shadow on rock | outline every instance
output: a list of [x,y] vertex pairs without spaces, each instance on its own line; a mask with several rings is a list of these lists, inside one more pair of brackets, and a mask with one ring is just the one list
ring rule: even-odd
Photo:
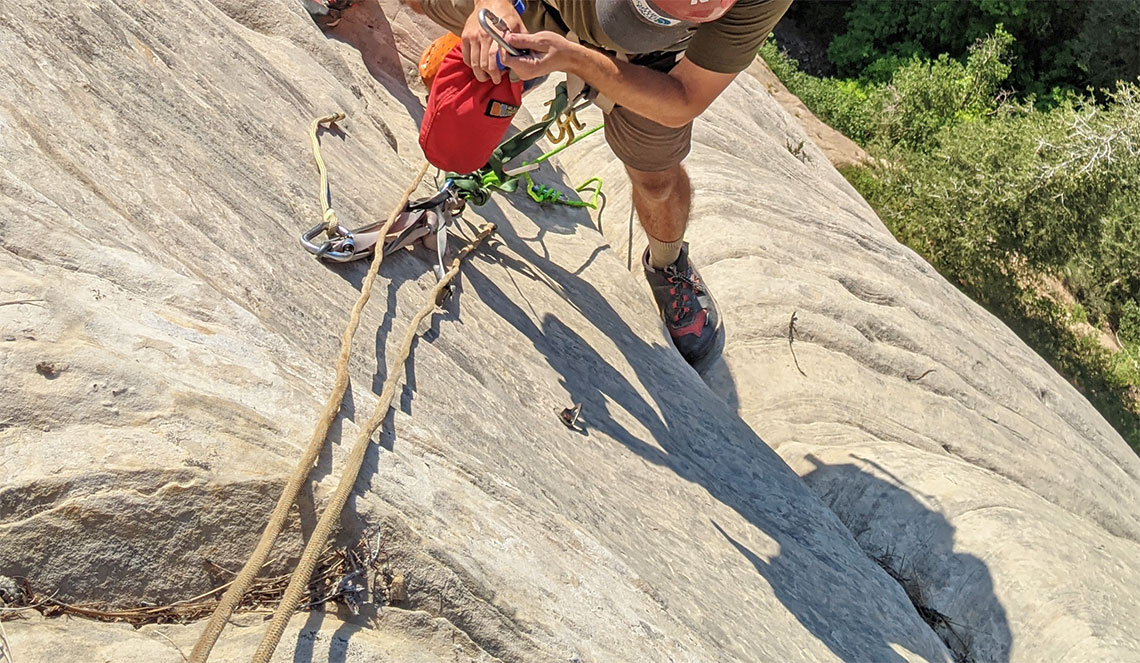
[[[702,486],[710,495],[776,541],[781,553],[766,561],[713,522],[714,526],[757,570],[789,613],[842,661],[905,662],[905,651],[925,652],[929,643],[911,641],[925,635],[911,623],[881,624],[885,616],[851,598],[851,574],[846,543],[828,551],[822,541],[842,541],[847,535],[831,515],[818,508],[798,510],[779,497],[805,493],[777,455],[706,393],[694,399],[690,392],[706,388],[661,334],[660,342],[649,342],[638,333],[585,274],[596,269],[597,250],[568,268],[555,261],[547,243],[555,236],[597,231],[589,214],[583,209],[538,206],[520,193],[508,198],[496,197],[477,213],[498,226],[498,236],[475,253],[463,271],[463,279],[481,301],[533,344],[574,402],[583,404],[581,422],[587,430],[606,434],[649,462],[669,469],[683,480]],[[958,629],[971,644],[962,646],[962,661],[1003,663],[1008,660],[1009,632],[1004,613],[992,593],[990,576],[981,561],[953,553],[953,529],[945,524],[943,535],[932,541],[932,555],[957,559],[964,567],[973,564],[977,583],[986,587],[992,622]],[[522,278],[544,285],[578,312],[625,357],[628,368],[617,368],[582,335],[582,325],[536,309],[528,300]],[[514,206],[539,226],[534,236],[520,236],[498,206],[501,202]],[[534,177],[570,192],[565,177],[546,163]],[[739,403],[730,374],[717,379],[719,396],[734,408]],[[367,486],[383,451],[373,446],[356,487]],[[868,587],[890,587],[889,580],[866,567],[856,571],[869,579]],[[983,657],[976,654],[982,633],[1005,646],[990,646],[984,651],[1006,654]],[[390,412],[379,445],[390,450],[394,439]],[[889,591],[868,605],[895,606]],[[486,268],[491,265],[502,267],[507,276],[493,279]],[[891,576],[900,575],[887,562],[886,569]],[[636,419],[638,431],[629,429],[630,418]],[[732,652],[732,643],[725,643],[725,654]],[[409,399],[400,406],[410,411]],[[388,88],[391,81],[377,79]]]
[[[351,638],[365,627],[351,621],[343,621],[329,637],[327,656],[318,656],[316,650],[318,643],[322,639],[321,632],[327,613],[318,609],[310,612],[308,617],[298,633],[292,661],[296,663],[313,663],[317,661],[326,661],[330,663],[347,663]],[[338,619],[347,620],[357,619],[356,617],[340,609]]]
[[[862,549],[899,584],[923,621],[928,624],[953,653],[956,663],[1009,663],[1012,643],[1006,612],[993,592],[993,579],[984,561],[970,554],[954,552],[954,529],[944,516],[919,503],[899,482],[886,480],[851,464],[828,465],[809,455],[816,468],[802,478],[832,508],[856,538]],[[781,580],[797,575],[796,563],[781,553],[767,562],[729,535],[714,521],[713,525],[769,581],[777,597],[811,633],[843,660],[851,648],[847,633],[826,622],[811,601],[805,602],[795,586]],[[921,651],[901,632],[890,642],[881,642],[882,650],[866,659],[882,663],[905,660],[891,645],[898,645],[910,651]],[[903,538],[922,541],[921,554],[905,553],[890,542]],[[887,509],[891,515],[906,514],[904,526],[916,531],[900,532],[898,523],[887,521]],[[780,531],[768,531],[785,549],[786,541],[779,541]]]
[[[407,84],[400,54],[397,47],[397,40],[389,20],[378,3],[355,3],[345,9],[337,23],[322,28],[328,38],[348,44],[359,51],[363,62],[371,76],[403,105],[417,124],[422,120],[424,108]],[[371,118],[395,151],[397,141],[392,131],[383,123],[382,119]]]

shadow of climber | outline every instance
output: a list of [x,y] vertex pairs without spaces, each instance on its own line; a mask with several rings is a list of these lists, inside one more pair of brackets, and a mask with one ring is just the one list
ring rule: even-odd
[[[853,534],[860,547],[901,587],[917,612],[946,645],[956,663],[1009,663],[1012,642],[1006,612],[994,593],[992,576],[984,562],[973,555],[954,551],[954,528],[944,516],[921,503],[884,469],[869,461],[864,461],[877,470],[874,474],[850,462],[828,465],[808,455],[815,469],[802,477]],[[837,655],[837,660],[848,661],[851,650],[844,641],[844,634],[830,629],[813,610],[796,610],[806,603],[781,597],[782,603],[792,611],[798,620]],[[765,577],[780,577],[784,563],[779,554],[767,562],[713,524]],[[884,642],[882,653],[873,660],[882,663],[905,660],[890,645],[895,644],[914,651],[902,634],[892,643]],[[779,595],[785,585],[772,583],[773,590]]]

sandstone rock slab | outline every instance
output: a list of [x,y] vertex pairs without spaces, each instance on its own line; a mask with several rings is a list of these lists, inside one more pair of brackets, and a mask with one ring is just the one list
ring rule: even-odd
[[[961,661],[1140,661],[1140,644],[1127,615],[1140,614],[1140,565],[1140,459],[1080,394],[998,320],[964,296],[912,251],[898,243],[796,122],[767,95],[761,81],[744,74],[695,124],[693,153],[686,163],[693,181],[692,255],[717,299],[728,332],[723,356],[703,371],[704,380],[792,466],[843,521],[866,551],[919,591],[930,622],[953,622],[939,633]],[[621,171],[602,144],[587,144],[561,161],[573,181],[600,174],[610,186],[603,228],[615,251],[627,254],[629,201]],[[634,229],[633,256],[645,245],[639,230]]]
[[[338,339],[366,266],[325,267],[296,247],[297,235],[320,217],[306,130],[312,118],[342,109],[349,119],[322,139],[340,221],[352,225],[385,217],[421,158],[414,139],[420,103],[400,71],[410,56],[395,47],[423,28],[391,3],[382,5],[368,62],[354,46],[325,37],[290,0],[249,4],[116,1],[52,6],[33,12],[12,2],[0,6],[0,298],[37,302],[0,307],[0,449],[0,574],[27,576],[36,588],[68,601],[170,601],[200,592],[219,582],[214,565],[233,568],[245,557],[330,388]],[[373,448],[344,525],[348,536],[379,530],[389,564],[408,580],[409,608],[446,620],[486,656],[503,660],[672,661],[948,660],[948,650],[915,611],[900,587],[862,551],[843,523],[670,348],[647,298],[583,211],[545,209],[516,197],[496,200],[470,217],[497,222],[501,233],[463,269],[462,287],[417,341],[398,404]],[[375,401],[393,347],[432,283],[428,255],[410,250],[388,259],[354,347],[351,393],[278,560],[286,565],[336,477],[344,446]],[[583,433],[566,429],[555,413],[573,403],[583,403]],[[94,643],[107,641],[105,627],[90,627]],[[549,165],[537,176],[558,181]]]

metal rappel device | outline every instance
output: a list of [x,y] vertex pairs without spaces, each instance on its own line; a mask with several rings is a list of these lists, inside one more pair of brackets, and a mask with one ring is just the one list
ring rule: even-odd
[[[418,241],[437,252],[437,263],[432,267],[439,281],[446,271],[444,260],[447,248],[448,230],[464,210],[466,204],[452,180],[448,179],[437,194],[407,203],[384,238],[379,236],[385,222],[376,222],[350,230],[338,224],[331,228],[323,222],[315,225],[301,235],[300,242],[302,247],[319,259],[331,262],[345,263],[373,256],[378,244],[382,245],[383,255],[387,256]],[[328,238],[320,244],[315,243],[323,232]]]

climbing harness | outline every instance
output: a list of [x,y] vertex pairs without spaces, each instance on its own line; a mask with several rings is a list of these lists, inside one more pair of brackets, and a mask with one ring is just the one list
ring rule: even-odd
[[[567,83],[560,83],[555,90],[555,97],[547,103],[548,111],[541,120],[501,143],[492,153],[485,167],[470,174],[446,173],[448,177],[468,202],[476,206],[486,204],[494,190],[509,194],[517,191],[521,182],[525,182],[528,195],[539,204],[554,204],[595,208],[601,185],[601,178],[592,178],[575,190],[580,192],[591,183],[598,183],[592,202],[574,201],[553,189],[535,184],[529,173],[539,168],[542,163],[562,151],[602,129],[604,124],[576,135],[584,126],[577,117],[577,112],[592,103],[590,89],[584,89],[571,99],[567,91]],[[539,142],[545,136],[565,142],[535,159],[511,167],[512,162]],[[552,133],[552,127],[557,127],[558,134]]]
[[[397,217],[394,224],[381,234],[384,223],[372,223],[350,231],[339,224],[331,229],[324,223],[317,224],[301,235],[301,246],[318,258],[333,262],[342,263],[369,257],[374,253],[383,235],[383,255],[387,256],[418,241],[431,245],[437,252],[437,263],[433,266],[437,279],[442,278],[447,245],[448,229],[465,208],[465,202],[451,182],[447,182],[436,195],[407,203]],[[323,232],[328,238],[319,245],[314,242]]]
[[[300,240],[301,246],[318,258],[332,262],[342,263],[369,257],[374,253],[378,244],[383,244],[383,255],[390,255],[397,250],[418,241],[426,240],[433,243],[437,253],[437,263],[433,268],[438,279],[442,278],[447,244],[448,228],[464,209],[466,203],[458,195],[459,191],[448,182],[433,196],[404,203],[394,221],[373,223],[351,230],[340,224],[335,211],[329,203],[331,198],[326,167],[321,154],[318,133],[321,124],[332,126],[345,117],[342,112],[314,120],[310,127],[310,139],[320,178],[320,199],[322,207],[322,220],[302,234]],[[323,234],[328,238],[318,244],[318,237]]]
[[[484,168],[469,174],[447,173],[445,181],[438,194],[406,203],[393,226],[382,235],[380,231],[382,223],[372,223],[351,230],[338,223],[336,214],[329,204],[331,198],[326,169],[321,155],[318,134],[320,125],[333,125],[345,116],[339,113],[315,120],[310,127],[310,138],[320,177],[321,187],[322,220],[301,234],[300,245],[319,259],[340,264],[370,257],[381,244],[384,256],[420,241],[436,251],[437,259],[433,269],[438,279],[442,278],[449,229],[464,210],[467,203],[480,206],[488,202],[493,192],[515,193],[524,182],[527,195],[537,203],[596,209],[602,186],[601,178],[593,177],[574,190],[580,193],[594,183],[594,193],[590,201],[574,200],[557,189],[535,183],[530,173],[540,167],[543,162],[602,129],[604,124],[578,134],[585,126],[577,117],[577,112],[591,103],[589,89],[584,89],[570,100],[565,83],[559,83],[543,119],[501,143],[494,151]],[[510,167],[512,162],[539,142],[545,135],[556,147],[532,160]]]

